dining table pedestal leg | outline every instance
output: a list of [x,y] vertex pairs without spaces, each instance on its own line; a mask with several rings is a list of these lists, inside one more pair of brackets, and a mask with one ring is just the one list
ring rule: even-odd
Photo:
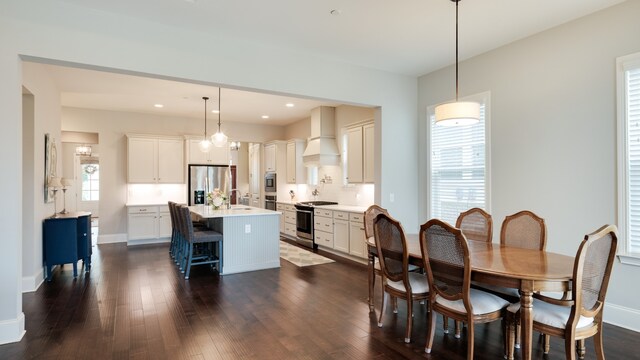
[[522,290],[520,299],[521,301],[520,313],[521,317],[521,347],[522,359],[526,360],[530,360],[532,355],[532,343],[533,321],[533,293],[530,286],[523,286],[524,290]]

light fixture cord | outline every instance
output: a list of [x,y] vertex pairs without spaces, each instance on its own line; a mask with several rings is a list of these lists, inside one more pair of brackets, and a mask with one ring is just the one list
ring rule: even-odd
[[203,97],[204,102],[205,100],[204,118],[205,121],[204,126],[204,140],[206,140],[207,136],[207,120],[206,122],[207,114],[207,100],[210,98],[206,97]]
[[219,86],[219,98],[218,115],[218,133],[222,132],[221,131],[220,129],[221,127],[221,93],[221,89]]
[[456,80],[456,103],[458,100],[459,91],[458,80],[458,5],[460,0],[454,0],[456,3],[456,62],[455,66]]

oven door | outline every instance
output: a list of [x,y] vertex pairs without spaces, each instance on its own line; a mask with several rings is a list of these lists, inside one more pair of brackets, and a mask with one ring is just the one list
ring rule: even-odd
[[307,239],[313,241],[313,210],[309,210],[297,209],[296,212],[296,236]]

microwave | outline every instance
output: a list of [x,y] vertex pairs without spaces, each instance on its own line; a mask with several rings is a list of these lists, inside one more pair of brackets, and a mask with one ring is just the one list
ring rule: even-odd
[[277,191],[277,188],[276,173],[272,172],[267,172],[265,175],[265,182],[264,180],[265,188],[265,192],[269,193],[273,193]]

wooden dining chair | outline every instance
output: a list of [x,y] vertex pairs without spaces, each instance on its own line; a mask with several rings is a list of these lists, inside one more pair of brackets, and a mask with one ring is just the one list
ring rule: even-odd
[[[571,298],[567,300],[555,299],[538,294],[534,294],[533,308],[533,329],[545,334],[560,337],[565,340],[565,349],[566,359],[575,359],[576,353],[581,360],[585,355],[584,339],[594,336],[596,358],[600,360],[604,359],[602,318],[606,295],[617,246],[617,228],[613,225],[605,225],[594,232],[585,236],[577,252],[574,263]],[[519,302],[508,307],[507,326],[507,359],[513,359],[513,354],[515,334],[515,326],[519,320],[518,312],[520,307]],[[545,345],[545,354],[549,352],[548,340]]]
[[503,318],[504,309],[508,306],[509,302],[493,294],[471,287],[471,267],[467,241],[461,230],[455,228],[443,221],[433,218],[421,226],[420,233],[420,241],[423,260],[426,269],[430,292],[429,297],[428,328],[427,332],[425,352],[430,354],[433,344],[436,321],[436,312],[458,321],[467,323],[468,332],[467,359],[474,359],[474,324],[495,321]]
[[529,210],[524,210],[514,214],[506,216],[502,224],[500,236],[500,243],[505,246],[538,250],[544,250],[546,245],[546,225],[544,219]]
[[[370,254],[369,258],[368,267],[369,308],[370,312],[375,312],[374,303],[374,297],[375,277],[378,276],[382,277],[382,271],[379,262],[377,254]],[[388,214],[387,210],[377,205],[371,205],[364,213],[364,223],[365,241],[370,238],[374,237],[374,222],[378,214]],[[383,297],[384,295],[384,286],[383,289]]]
[[407,303],[407,321],[405,342],[409,344],[411,336],[413,313],[413,301],[428,299],[429,289],[427,278],[422,274],[408,271],[408,252],[406,239],[404,231],[400,223],[386,214],[382,213],[377,215],[374,224],[374,237],[383,277],[383,286],[384,292],[378,324],[381,328],[387,300],[389,295],[405,299]]
[[475,207],[459,214],[456,223],[456,228],[461,230],[467,240],[472,240],[488,242],[492,242],[493,230],[492,216],[482,209]]

